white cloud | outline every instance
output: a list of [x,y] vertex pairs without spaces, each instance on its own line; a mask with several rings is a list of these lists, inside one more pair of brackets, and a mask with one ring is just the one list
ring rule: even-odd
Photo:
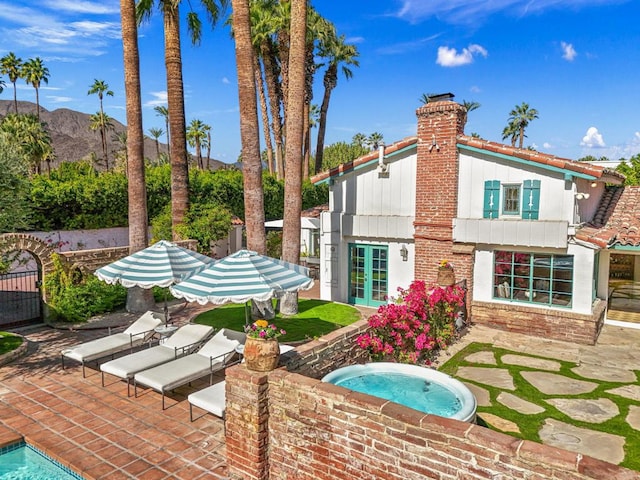
[[438,64],[445,67],[455,67],[465,65],[473,62],[474,56],[480,55],[486,58],[488,54],[487,50],[481,46],[476,44],[472,44],[467,48],[463,48],[459,54],[455,48],[449,48],[445,46],[439,47],[436,62]]
[[561,47],[563,51],[563,53],[562,58],[570,62],[574,60],[577,55],[577,53],[572,44],[562,41],[561,43]]
[[416,24],[433,17],[450,24],[477,25],[490,16],[498,12],[503,12],[508,15],[518,18],[531,14],[538,14],[550,10],[559,10],[609,4],[610,0],[473,0],[402,0],[400,8],[391,15],[404,20],[412,24]]
[[554,148],[554,147],[551,143],[547,142],[544,142],[543,145],[543,147],[545,150]]
[[47,95],[46,97],[49,102],[54,103],[66,103],[74,101],[75,100],[71,97],[63,96],[59,96]]
[[474,85],[470,88],[470,92],[475,93],[480,93],[481,91],[480,87]]
[[385,45],[385,46],[376,50],[376,53],[382,55],[395,55],[407,53],[423,49],[424,45],[428,44],[441,35],[439,34],[435,34],[428,37],[416,39],[416,40]]
[[231,83],[229,79],[227,78],[229,77],[223,77],[222,79],[222,83],[225,84],[229,84]]
[[151,107],[167,105],[167,91],[161,91],[157,92],[148,92],[154,98],[144,103],[144,107]]
[[120,10],[119,11],[118,3],[113,1],[109,2],[104,1],[99,3],[98,2],[71,0],[57,0],[45,2],[45,5],[52,9],[62,10],[68,12],[87,14],[118,14]]
[[601,135],[596,127],[589,127],[587,131],[580,144],[581,146],[585,146],[589,148],[602,148],[606,147],[602,134]]

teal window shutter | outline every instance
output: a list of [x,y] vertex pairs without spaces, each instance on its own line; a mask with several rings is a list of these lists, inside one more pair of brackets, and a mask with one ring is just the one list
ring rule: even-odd
[[539,217],[540,185],[540,180],[525,180],[523,184],[523,201],[522,218],[525,219],[537,220]]
[[496,180],[487,180],[485,183],[484,195],[483,214],[483,218],[495,219],[499,217],[500,195],[500,181]]

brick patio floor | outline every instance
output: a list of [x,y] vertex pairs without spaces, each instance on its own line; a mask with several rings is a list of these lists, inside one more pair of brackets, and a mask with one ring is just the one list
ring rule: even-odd
[[[160,394],[148,389],[139,390],[139,398],[127,397],[126,383],[114,377],[106,376],[106,387],[102,388],[99,370],[87,368],[87,377],[83,379],[80,365],[74,362],[62,371],[59,352],[64,347],[106,335],[105,329],[71,331],[40,327],[20,332],[29,340],[29,354],[0,368],[0,446],[22,438],[89,479],[215,479],[228,479],[225,456],[224,424],[221,419],[209,414],[199,417],[193,422],[189,422],[188,394],[207,385],[206,381],[178,389],[167,398],[167,410],[162,411]],[[176,324],[186,323],[199,309],[189,306],[173,318]]]

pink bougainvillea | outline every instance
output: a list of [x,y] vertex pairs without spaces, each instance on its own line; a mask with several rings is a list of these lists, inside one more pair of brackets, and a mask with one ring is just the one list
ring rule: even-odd
[[437,285],[427,288],[425,281],[415,281],[406,289],[399,289],[399,297],[392,303],[379,307],[378,312],[370,317],[368,321],[370,329],[356,339],[358,346],[369,351],[370,356],[375,360],[385,359],[405,363],[429,363],[438,349],[446,348],[455,338],[455,324],[456,314],[463,305],[465,291],[458,285],[443,287]]

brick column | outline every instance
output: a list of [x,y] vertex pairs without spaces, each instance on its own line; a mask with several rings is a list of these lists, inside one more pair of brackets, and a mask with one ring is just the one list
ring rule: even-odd
[[437,276],[437,268],[440,260],[447,259],[454,264],[457,280],[465,279],[472,281],[472,259],[470,248],[454,249],[452,234],[453,220],[457,215],[459,163],[456,144],[457,136],[463,134],[466,121],[466,110],[461,104],[448,100],[427,103],[417,110],[418,135],[416,185],[415,240],[416,259],[414,275],[416,279],[434,282]]
[[268,374],[263,372],[254,372],[249,370],[243,365],[238,365],[226,369],[225,379],[226,383],[226,450],[227,464],[232,478],[251,480],[267,480],[269,476],[269,461],[268,457],[269,443],[268,421],[269,417],[268,404]]

